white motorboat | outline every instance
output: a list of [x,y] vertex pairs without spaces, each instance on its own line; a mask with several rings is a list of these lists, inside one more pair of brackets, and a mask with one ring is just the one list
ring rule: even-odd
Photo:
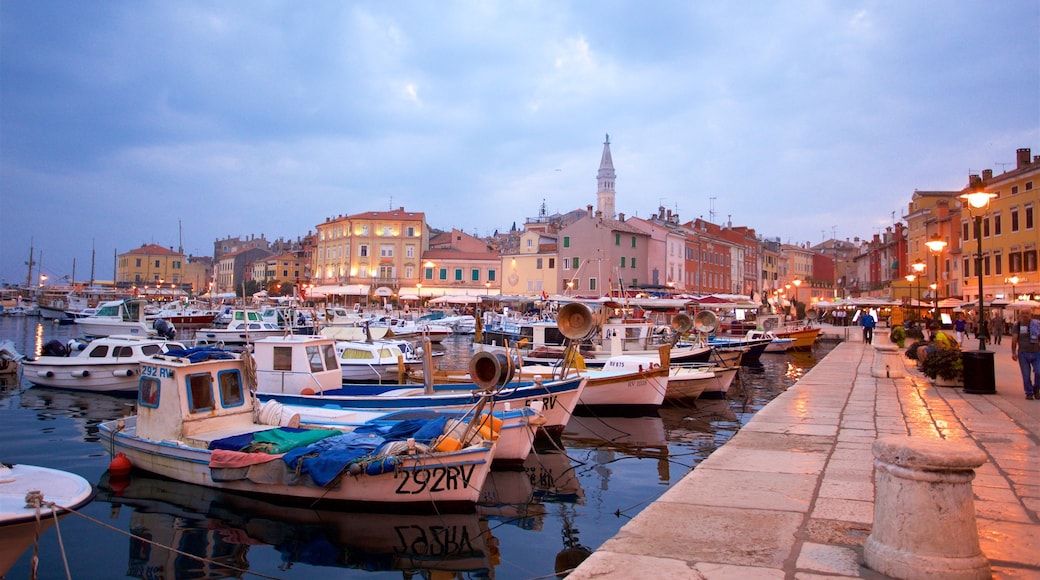
[[28,548],[62,516],[87,504],[92,500],[94,492],[91,484],[79,475],[51,468],[22,464],[0,464],[0,577],[5,576],[8,571]]
[[124,335],[114,335],[96,339],[87,343],[71,341],[71,348],[56,341],[44,345],[43,355],[36,359],[23,361],[24,378],[37,385],[56,388],[97,392],[132,392],[136,390],[140,373],[139,364],[152,356],[173,349],[184,349],[184,344],[156,338]]
[[176,327],[167,321],[160,319],[152,321],[147,320],[145,310],[146,301],[138,299],[124,299],[104,302],[99,305],[96,312],[89,315],[75,318],[75,322],[84,336],[89,337],[104,337],[117,334],[146,337],[155,336],[170,339],[174,338],[176,333]]
[[352,382],[370,381],[375,382],[403,382],[410,372],[421,370],[423,363],[422,358],[406,343],[390,340],[377,340],[372,342],[356,341],[337,341],[335,345],[336,355],[339,360],[343,381]]
[[197,341],[206,344],[244,345],[260,339],[272,336],[281,336],[287,334],[287,330],[263,319],[261,313],[255,310],[233,310],[230,314],[231,320],[226,327],[209,327],[198,329],[195,336]]
[[452,438],[446,421],[402,422],[397,430],[375,424],[346,433],[332,429],[283,429],[299,424],[299,417],[278,403],[260,406],[254,397],[250,369],[243,359],[220,349],[196,349],[157,356],[142,364],[136,416],[101,423],[97,434],[107,451],[124,454],[134,468],[188,483],[270,497],[283,502],[318,504],[392,505],[414,509],[474,508],[494,457],[495,444],[475,430],[465,429],[461,439]]

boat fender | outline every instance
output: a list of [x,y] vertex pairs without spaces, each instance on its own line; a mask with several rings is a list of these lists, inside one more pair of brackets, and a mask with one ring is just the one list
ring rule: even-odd
[[300,394],[306,396],[310,396],[315,394],[314,390],[308,387],[304,387],[300,392]]
[[132,467],[130,460],[126,457],[124,453],[120,452],[111,460],[108,468],[111,476],[122,477],[129,475]]
[[52,378],[54,375],[53,371],[47,370],[48,371],[44,371],[40,370],[42,371],[37,371],[37,375],[43,377]]
[[73,371],[71,374],[73,377],[77,377],[82,378],[91,376],[90,375],[90,371],[84,369],[82,370]]
[[360,475],[363,471],[363,467],[358,463],[351,463],[348,468],[349,475],[356,476]]
[[134,370],[130,369],[124,369],[122,370],[118,370],[112,371],[113,376],[120,377],[129,377],[134,376]]

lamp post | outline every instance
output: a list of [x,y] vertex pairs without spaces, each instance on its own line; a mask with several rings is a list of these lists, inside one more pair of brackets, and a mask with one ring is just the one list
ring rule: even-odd
[[[965,391],[970,393],[987,394],[996,393],[993,352],[986,352],[985,333],[979,332],[979,350],[974,352],[966,351],[962,352],[962,360]],[[974,219],[974,233],[977,240],[977,251],[975,263],[978,280],[978,321],[980,332],[986,322],[984,311],[982,238],[982,217],[988,210],[991,200],[998,195],[982,190],[981,182],[977,182],[972,191],[959,196],[970,214]]]
[[925,262],[921,259],[917,259],[911,266],[915,273],[917,278],[917,288],[918,286],[917,297],[918,302],[917,309],[917,317],[920,321],[921,283],[921,278],[926,266]]
[[925,244],[933,254],[934,258],[935,284],[934,300],[935,304],[933,317],[936,323],[941,327],[940,315],[939,311],[938,302],[939,274],[939,257],[943,250],[948,244],[936,233]]

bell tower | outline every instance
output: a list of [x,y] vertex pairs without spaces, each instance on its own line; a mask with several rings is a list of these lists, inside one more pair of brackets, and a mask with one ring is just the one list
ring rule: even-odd
[[597,175],[597,182],[598,186],[597,197],[597,210],[602,217],[609,219],[615,219],[615,170],[613,165],[610,147],[609,134],[607,134],[603,149],[600,166]]

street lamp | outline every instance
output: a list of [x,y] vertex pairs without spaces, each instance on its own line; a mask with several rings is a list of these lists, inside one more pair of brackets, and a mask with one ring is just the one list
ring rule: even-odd
[[921,258],[912,263],[911,267],[914,271],[917,277],[917,287],[918,285],[917,297],[918,303],[916,312],[918,321],[921,319],[920,311],[921,295],[921,275],[924,271],[926,267],[925,263]]
[[490,288],[491,284],[489,280],[488,282],[485,283],[486,293],[486,295],[489,295]]
[[1005,283],[1011,284],[1013,289],[1011,298],[1011,302],[1017,300],[1017,296],[1016,287],[1019,282],[1023,281],[1016,275],[1006,278],[1005,279]]
[[[969,213],[974,219],[974,231],[977,242],[977,252],[975,262],[976,275],[978,279],[979,301],[978,324],[985,324],[986,319],[984,315],[983,275],[982,268],[983,264],[981,226],[983,215],[988,211],[991,200],[998,196],[993,193],[983,191],[980,184],[974,191],[957,196],[964,202]],[[979,350],[985,351],[985,333],[979,332]]]
[[[965,391],[970,393],[989,394],[996,393],[994,361],[992,353],[986,352],[985,333],[979,332],[979,350],[974,352],[962,352],[962,360]],[[979,295],[978,321],[980,332],[986,322],[984,311],[982,236],[982,217],[988,211],[991,200],[998,195],[983,190],[981,182],[976,182],[972,191],[958,196],[963,202],[969,213],[974,219],[974,232],[977,240],[976,269]]]
[[934,260],[935,280],[936,278],[934,298],[935,303],[934,314],[934,321],[941,326],[938,303],[939,271],[939,257],[942,252],[948,243],[941,238],[937,232],[925,244],[933,254]]

